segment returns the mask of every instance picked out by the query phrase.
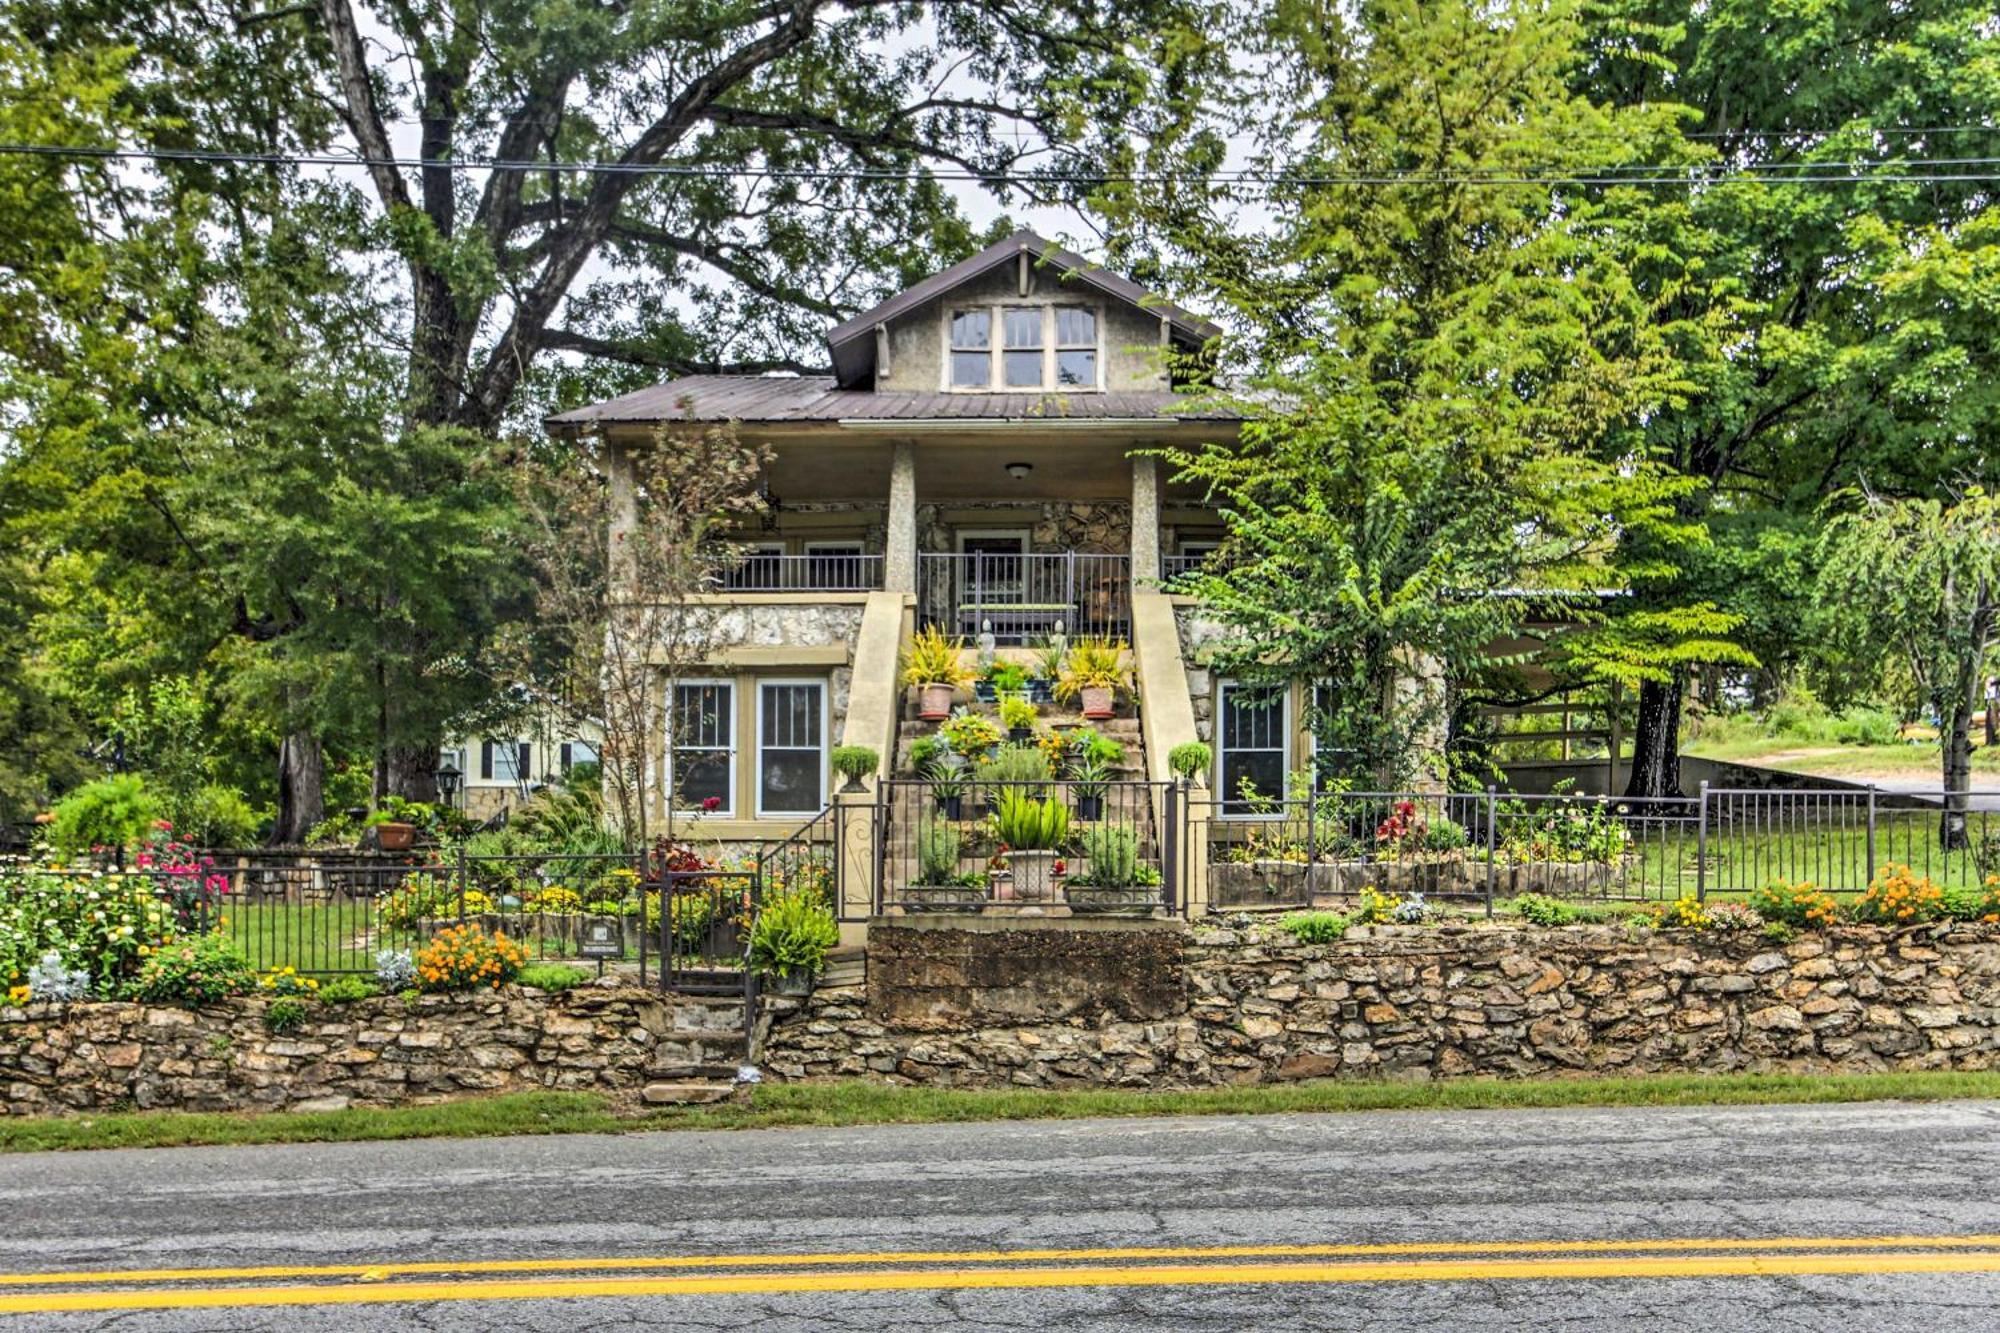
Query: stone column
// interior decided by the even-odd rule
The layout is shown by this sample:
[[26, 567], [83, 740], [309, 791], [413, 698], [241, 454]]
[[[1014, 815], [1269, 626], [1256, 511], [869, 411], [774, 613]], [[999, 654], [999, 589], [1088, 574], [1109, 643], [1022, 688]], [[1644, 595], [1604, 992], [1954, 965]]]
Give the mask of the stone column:
[[884, 591], [913, 594], [917, 591], [916, 476], [915, 446], [913, 441], [901, 440], [894, 443], [885, 531]]
[[1160, 577], [1160, 505], [1157, 460], [1149, 456], [1132, 458], [1131, 505], [1131, 575], [1134, 585], [1155, 585]]

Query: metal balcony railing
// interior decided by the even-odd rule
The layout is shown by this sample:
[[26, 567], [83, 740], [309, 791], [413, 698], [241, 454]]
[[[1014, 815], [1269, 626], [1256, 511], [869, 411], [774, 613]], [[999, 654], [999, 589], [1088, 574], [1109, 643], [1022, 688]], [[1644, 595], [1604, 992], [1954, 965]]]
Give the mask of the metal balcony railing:
[[970, 638], [989, 628], [1000, 644], [1020, 644], [1060, 631], [1071, 637], [1130, 635], [1131, 570], [1129, 556], [1072, 552], [1020, 554], [1005, 553], [925, 554], [919, 556], [920, 607], [924, 624]]

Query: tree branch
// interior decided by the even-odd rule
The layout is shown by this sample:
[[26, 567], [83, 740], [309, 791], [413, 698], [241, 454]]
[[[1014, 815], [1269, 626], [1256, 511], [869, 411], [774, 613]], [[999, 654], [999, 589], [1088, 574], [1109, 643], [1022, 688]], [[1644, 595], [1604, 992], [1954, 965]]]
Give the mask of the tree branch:
[[671, 357], [642, 346], [599, 337], [564, 328], [550, 327], [542, 331], [540, 341], [543, 348], [572, 351], [624, 364], [667, 372], [671, 375], [716, 374], [754, 375], [775, 371], [788, 371], [800, 374], [826, 374], [829, 367], [810, 364], [787, 358], [776, 358], [727, 363], [698, 361]]
[[406, 183], [390, 161], [394, 155], [375, 96], [363, 45], [349, 0], [320, 0], [320, 12], [335, 55], [339, 80], [344, 96], [341, 112], [364, 157], [371, 161], [367, 171], [385, 208], [391, 212], [412, 206]]

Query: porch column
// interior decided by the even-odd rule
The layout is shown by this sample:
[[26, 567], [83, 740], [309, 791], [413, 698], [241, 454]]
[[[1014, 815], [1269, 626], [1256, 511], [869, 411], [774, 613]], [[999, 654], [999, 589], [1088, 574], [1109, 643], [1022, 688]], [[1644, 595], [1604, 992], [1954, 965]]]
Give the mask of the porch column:
[[915, 594], [917, 588], [916, 547], [916, 479], [915, 446], [913, 441], [901, 440], [894, 443], [886, 523], [884, 562], [884, 591]]
[[637, 576], [630, 548], [638, 527], [636, 468], [627, 447], [607, 439], [602, 444], [601, 461], [609, 492], [608, 549], [609, 582], [617, 598], [631, 598], [637, 594]]
[[1160, 510], [1157, 459], [1148, 456], [1132, 458], [1131, 507], [1131, 578], [1134, 585], [1156, 585], [1160, 576]]

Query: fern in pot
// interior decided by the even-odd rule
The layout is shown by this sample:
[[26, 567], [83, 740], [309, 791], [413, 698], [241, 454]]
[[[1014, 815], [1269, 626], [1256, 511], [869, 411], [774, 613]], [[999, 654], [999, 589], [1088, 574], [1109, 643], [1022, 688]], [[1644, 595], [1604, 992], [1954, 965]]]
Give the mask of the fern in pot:
[[816, 893], [798, 892], [776, 896], [761, 905], [751, 930], [748, 951], [751, 968], [770, 979], [780, 994], [801, 995], [808, 993], [839, 940], [838, 923]]

